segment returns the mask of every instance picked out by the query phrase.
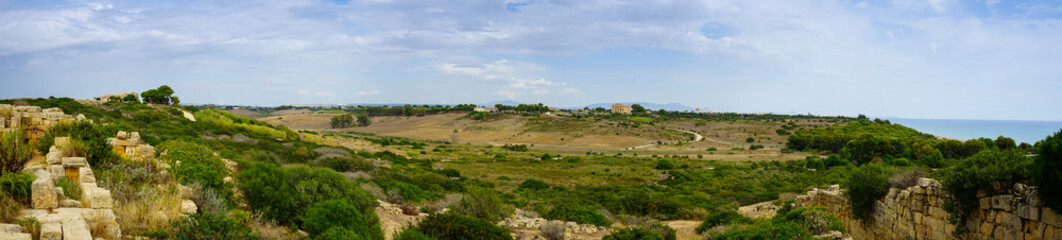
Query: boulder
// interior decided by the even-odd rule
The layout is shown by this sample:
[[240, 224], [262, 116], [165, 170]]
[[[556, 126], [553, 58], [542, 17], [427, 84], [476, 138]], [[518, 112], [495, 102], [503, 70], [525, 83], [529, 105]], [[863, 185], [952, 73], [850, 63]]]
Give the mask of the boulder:
[[180, 208], [181, 213], [184, 214], [194, 214], [196, 213], [198, 209], [195, 203], [191, 200], [186, 199], [182, 201]]
[[61, 224], [57, 222], [50, 222], [46, 223], [42, 223], [40, 231], [40, 240], [62, 240], [63, 234]]
[[74, 168], [87, 167], [88, 165], [87, 161], [85, 157], [66, 157], [62, 158], [62, 163], [64, 167], [70, 168]]
[[54, 183], [49, 173], [45, 171], [37, 171], [38, 178], [32, 182], [31, 189], [32, 207], [36, 209], [47, 209], [56, 208], [58, 204], [57, 194], [55, 190]]
[[68, 218], [61, 221], [62, 224], [63, 240], [93, 240], [91, 235], [90, 230], [83, 219], [75, 218]]
[[79, 208], [82, 206], [81, 202], [76, 200], [70, 199], [65, 199], [67, 200], [62, 200], [59, 205], [60, 207], [65, 208]]
[[0, 232], [0, 239], [9, 240], [33, 240], [30, 234], [26, 233], [16, 233], [4, 232]]
[[128, 133], [124, 131], [119, 131], [116, 136], [117, 139], [124, 140], [128, 138]]

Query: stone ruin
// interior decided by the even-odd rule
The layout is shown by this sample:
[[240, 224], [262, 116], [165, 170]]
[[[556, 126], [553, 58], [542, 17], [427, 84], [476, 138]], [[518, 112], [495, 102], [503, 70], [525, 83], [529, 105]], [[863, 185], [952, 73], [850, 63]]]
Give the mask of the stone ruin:
[[38, 106], [15, 106], [8, 104], [0, 104], [0, 131], [16, 131], [23, 128], [24, 135], [34, 143], [40, 137], [44, 135], [45, 131], [52, 125], [62, 122], [72, 122], [76, 120], [85, 120], [85, 116], [80, 114], [76, 117], [64, 114], [62, 110], [58, 108], [52, 108], [42, 109]]
[[[47, 165], [23, 170], [37, 175], [37, 179], [32, 182], [31, 189], [32, 209], [23, 209], [19, 217], [35, 217], [40, 223], [40, 239], [44, 240], [59, 239], [121, 239], [121, 231], [113, 211], [113, 201], [110, 191], [97, 186], [93, 171], [85, 157], [64, 157], [63, 151], [69, 146], [71, 140], [67, 137], [56, 137], [53, 145], [46, 156]], [[56, 181], [63, 177], [69, 179], [80, 185], [81, 191], [81, 201], [68, 198], [60, 187], [56, 187]], [[26, 236], [24, 237], [12, 237], [12, 239], [28, 239], [29, 234], [21, 235], [14, 234], [10, 236]]]
[[[514, 215], [510, 217], [498, 222], [497, 225], [521, 232], [528, 231], [538, 231], [547, 223], [552, 222], [560, 225], [564, 227], [564, 239], [599, 239], [601, 236], [609, 233], [610, 229], [605, 227], [601, 227], [589, 224], [579, 224], [575, 222], [567, 222], [556, 220], [549, 220], [539, 217], [525, 217], [522, 209], [515, 209]], [[517, 239], [544, 239], [544, 237], [537, 235], [517, 237]]]
[[119, 131], [114, 138], [108, 138], [108, 143], [112, 146], [115, 153], [123, 158], [137, 161], [154, 160], [155, 154], [155, 148], [152, 146], [142, 141], [138, 132], [134, 132], [128, 133], [123, 131]]
[[[867, 221], [855, 220], [850, 213], [850, 203], [842, 190], [836, 184], [828, 189], [814, 189], [796, 199], [797, 206], [824, 206], [843, 223], [851, 236], [858, 239], [952, 239], [956, 226], [948, 222], [947, 217], [948, 213], [943, 209], [945, 193], [939, 181], [927, 178], [920, 178], [917, 185], [905, 189], [891, 188], [884, 198], [875, 202], [875, 209]], [[966, 223], [969, 230], [960, 237], [964, 239], [989, 239], [1062, 240], [1062, 216], [1055, 210], [1043, 206], [1036, 187], [1018, 183], [1011, 186], [1003, 186], [1005, 193], [989, 195], [982, 192], [978, 193], [979, 208], [974, 210]]]

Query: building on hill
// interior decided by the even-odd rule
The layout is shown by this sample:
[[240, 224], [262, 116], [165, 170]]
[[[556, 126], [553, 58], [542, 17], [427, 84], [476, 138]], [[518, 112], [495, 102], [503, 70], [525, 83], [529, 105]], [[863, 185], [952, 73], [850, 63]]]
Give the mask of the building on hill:
[[495, 107], [475, 107], [473, 111], [476, 112], [496, 112], [499, 110]]
[[612, 105], [611, 111], [612, 113], [631, 114], [632, 110], [630, 105], [626, 105], [618, 103]]
[[113, 99], [118, 99], [119, 101], [129, 95], [132, 95], [138, 99], [139, 99], [139, 95], [135, 92], [131, 92], [129, 93], [117, 93], [100, 96], [95, 97], [94, 100], [102, 102], [107, 102], [112, 100]]

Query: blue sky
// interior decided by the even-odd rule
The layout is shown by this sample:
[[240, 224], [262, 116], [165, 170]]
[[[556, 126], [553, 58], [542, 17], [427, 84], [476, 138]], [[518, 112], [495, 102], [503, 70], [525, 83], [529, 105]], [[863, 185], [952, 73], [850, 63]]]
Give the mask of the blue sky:
[[717, 0], [693, 1], [450, 1], [438, 0], [300, 1], [0, 1], [0, 86], [0, 98], [63, 96], [85, 98], [115, 92], [141, 91], [168, 83], [186, 103], [261, 105], [316, 103], [480, 103], [505, 100], [561, 106], [580, 106], [598, 102], [639, 101], [663, 103], [677, 102], [714, 111], [798, 113], [960, 119], [1062, 120], [1062, 46], [1062, 3], [1053, 0], [1035, 1], [991, 0], [793, 1]]

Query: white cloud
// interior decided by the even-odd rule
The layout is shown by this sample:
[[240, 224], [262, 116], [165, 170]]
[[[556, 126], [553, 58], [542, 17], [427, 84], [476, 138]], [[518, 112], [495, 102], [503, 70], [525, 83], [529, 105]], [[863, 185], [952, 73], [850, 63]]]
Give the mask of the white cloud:
[[[927, 0], [931, 7], [938, 12], [944, 12], [947, 10], [948, 6], [954, 3], [954, 0]], [[992, 5], [991, 3], [988, 5]]]
[[491, 94], [498, 95], [511, 99], [526, 95], [544, 95], [552, 93], [573, 94], [582, 93], [576, 89], [567, 87], [567, 83], [550, 81], [543, 78], [535, 79], [531, 77], [549, 69], [533, 63], [511, 61], [504, 59], [483, 63], [479, 60], [473, 59], [467, 59], [462, 63], [441, 63], [435, 64], [435, 69], [443, 74], [467, 76], [490, 82], [506, 82]]
[[329, 91], [319, 91], [303, 90], [299, 90], [298, 93], [301, 96], [309, 96], [326, 97], [330, 100], [334, 100], [336, 96], [337, 95]]
[[363, 96], [374, 95], [378, 95], [380, 92], [377, 90], [373, 90], [371, 91], [359, 91], [355, 93], [356, 95]]

